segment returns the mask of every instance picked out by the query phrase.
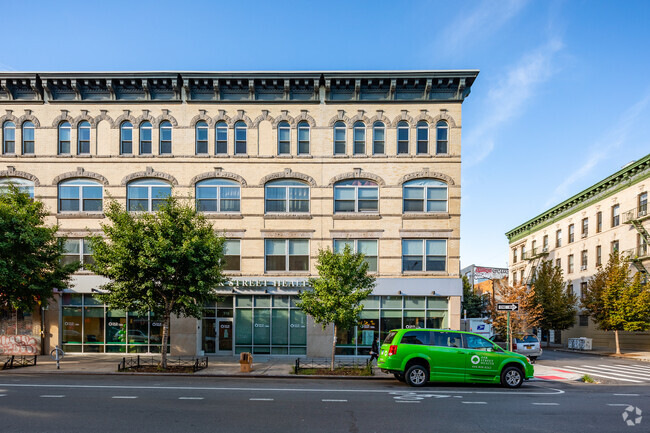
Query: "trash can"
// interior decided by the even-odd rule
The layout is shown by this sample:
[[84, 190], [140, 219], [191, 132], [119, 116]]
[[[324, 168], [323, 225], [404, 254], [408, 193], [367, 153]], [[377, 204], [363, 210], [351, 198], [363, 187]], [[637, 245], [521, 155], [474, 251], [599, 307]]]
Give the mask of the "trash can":
[[252, 354], [248, 352], [244, 352], [240, 354], [240, 361], [239, 359], [240, 367], [240, 371], [243, 372], [250, 373], [252, 369], [252, 365], [253, 359]]

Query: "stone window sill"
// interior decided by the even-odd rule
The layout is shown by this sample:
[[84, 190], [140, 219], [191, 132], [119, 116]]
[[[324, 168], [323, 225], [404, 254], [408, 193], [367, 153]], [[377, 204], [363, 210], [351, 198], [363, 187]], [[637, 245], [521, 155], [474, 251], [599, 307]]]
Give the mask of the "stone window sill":
[[59, 219], [101, 219], [105, 218], [105, 213], [77, 212], [60, 212], [55, 215]]
[[348, 214], [335, 214], [331, 217], [335, 220], [378, 220], [382, 217], [377, 213], [371, 213], [367, 214], [361, 213], [350, 213]]
[[208, 219], [243, 219], [243, 215], [238, 213], [201, 213]]
[[411, 213], [406, 213], [402, 215], [403, 219], [411, 220], [420, 219], [450, 219], [450, 214], [446, 212], [437, 213], [417, 212], [413, 212]]
[[277, 219], [312, 219], [312, 215], [308, 214], [290, 213], [287, 213], [283, 214], [266, 214], [264, 215], [264, 219], [274, 220]]

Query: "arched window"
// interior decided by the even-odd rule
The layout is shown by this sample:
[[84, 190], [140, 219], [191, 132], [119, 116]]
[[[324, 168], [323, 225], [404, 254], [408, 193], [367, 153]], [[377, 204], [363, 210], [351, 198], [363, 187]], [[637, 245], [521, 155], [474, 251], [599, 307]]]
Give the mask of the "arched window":
[[278, 155], [288, 155], [291, 153], [290, 148], [290, 127], [289, 122], [283, 121], [278, 124]]
[[139, 132], [139, 153], [142, 155], [148, 155], [152, 154], [152, 133], [153, 129], [151, 123], [147, 121], [140, 123]]
[[335, 123], [333, 130], [334, 140], [334, 155], [346, 155], [346, 127], [345, 122], [339, 121]]
[[448, 153], [448, 126], [447, 122], [443, 121], [439, 121], [436, 126], [436, 154], [444, 154]]
[[15, 154], [15, 124], [10, 121], [6, 121], [3, 125], [3, 154]]
[[354, 143], [353, 148], [353, 153], [356, 155], [361, 154], [365, 154], [365, 124], [360, 121], [356, 121], [353, 127], [353, 139]]
[[429, 127], [428, 123], [424, 121], [420, 121], [417, 125], [417, 144], [416, 148], [417, 154], [427, 154], [429, 151]]
[[385, 154], [385, 126], [383, 122], [378, 121], [373, 124], [373, 154], [380, 155]]
[[168, 121], [163, 121], [160, 125], [160, 142], [159, 153], [160, 155], [167, 154], [172, 154], [172, 124]]
[[22, 126], [22, 140], [23, 154], [35, 154], [35, 128], [34, 123], [30, 121], [25, 121]]
[[334, 186], [334, 213], [351, 212], [377, 212], [379, 199], [378, 194], [379, 189], [377, 183], [364, 179], [351, 179], [338, 182]]
[[196, 203], [196, 211], [207, 212], [240, 212], [240, 184], [232, 180], [220, 179], [208, 179], [198, 182], [195, 187]]
[[234, 127], [235, 133], [235, 154], [247, 154], [247, 127], [244, 121], [241, 121], [236, 122]]
[[142, 211], [149, 212], [156, 211], [159, 207], [162, 201], [171, 195], [171, 185], [164, 181], [156, 179], [141, 179], [130, 182], [127, 187], [127, 205], [128, 211]]
[[103, 186], [95, 181], [86, 179], [74, 179], [61, 182], [58, 186], [58, 192], [59, 212], [102, 212]]
[[310, 127], [307, 121], [301, 121], [298, 125], [297, 130], [298, 128], [298, 155], [306, 155], [310, 154]]
[[131, 123], [126, 121], [121, 124], [120, 129], [120, 154], [132, 154], [132, 145], [133, 127]]
[[202, 154], [208, 154], [208, 124], [204, 121], [197, 122], [195, 127], [196, 147], [195, 151], [197, 155]]
[[405, 121], [400, 121], [397, 126], [397, 154], [409, 154], [409, 124]]
[[70, 150], [71, 134], [71, 126], [69, 122], [65, 121], [60, 123], [58, 129], [58, 154], [70, 154], [71, 148]]
[[77, 154], [90, 154], [90, 147], [91, 127], [89, 121], [81, 121], [78, 126], [78, 145]]
[[310, 190], [309, 185], [301, 181], [284, 179], [268, 182], [265, 187], [265, 213], [309, 213]]
[[15, 186], [20, 192], [28, 194], [32, 198], [34, 198], [34, 182], [26, 179], [20, 178], [0, 178], [0, 194], [6, 193], [9, 189], [9, 185]]
[[215, 129], [216, 134], [215, 135], [216, 142], [215, 149], [215, 154], [224, 154], [224, 155], [228, 153], [228, 144], [227, 140], [228, 138], [228, 125], [224, 122], [217, 122]]
[[447, 212], [448, 190], [447, 184], [441, 181], [433, 179], [416, 179], [403, 184], [403, 212]]

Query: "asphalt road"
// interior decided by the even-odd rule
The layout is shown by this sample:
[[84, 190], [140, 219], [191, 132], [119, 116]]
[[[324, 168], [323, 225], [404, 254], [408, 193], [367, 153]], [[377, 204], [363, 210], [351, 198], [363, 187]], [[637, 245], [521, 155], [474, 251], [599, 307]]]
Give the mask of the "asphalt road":
[[[650, 431], [650, 388], [638, 385], [596, 385], [547, 382], [528, 382], [518, 390], [506, 390], [496, 386], [434, 385], [416, 390], [396, 381], [376, 380], [351, 381], [341, 380], [259, 379], [193, 377], [30, 375], [0, 375], [0, 432], [63, 432], [67, 433], [96, 431], [163, 432], [456, 432], [610, 432]], [[632, 427], [627, 426], [621, 415], [629, 405], [645, 412], [647, 418]], [[638, 417], [632, 413], [632, 422]]]

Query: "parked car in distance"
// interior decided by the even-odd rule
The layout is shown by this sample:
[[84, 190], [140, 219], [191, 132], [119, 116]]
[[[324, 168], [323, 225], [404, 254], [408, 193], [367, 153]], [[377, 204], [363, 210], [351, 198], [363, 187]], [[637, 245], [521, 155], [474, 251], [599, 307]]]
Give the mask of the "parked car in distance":
[[444, 382], [495, 383], [510, 388], [517, 388], [526, 380], [531, 379], [534, 374], [534, 368], [525, 356], [505, 350], [482, 336], [468, 332], [434, 329], [399, 329], [390, 331], [381, 346], [377, 365], [382, 371], [391, 373], [399, 380], [416, 387], [424, 386], [429, 381]]
[[[520, 338], [513, 338], [513, 352], [519, 353], [526, 356], [534, 363], [537, 358], [541, 356], [543, 351], [539, 340], [535, 335], [527, 334]], [[504, 336], [497, 334], [490, 337], [490, 340], [506, 350], [508, 345], [505, 336]]]

